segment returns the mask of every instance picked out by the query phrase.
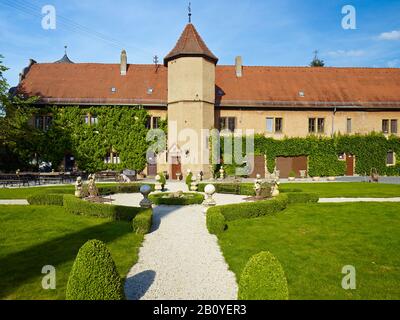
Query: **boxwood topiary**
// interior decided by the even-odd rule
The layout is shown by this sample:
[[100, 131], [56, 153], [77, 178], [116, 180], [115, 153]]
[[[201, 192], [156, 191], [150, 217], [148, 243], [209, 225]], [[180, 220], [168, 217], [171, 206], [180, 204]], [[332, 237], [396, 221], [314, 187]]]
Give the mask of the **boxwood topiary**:
[[217, 235], [225, 231], [226, 227], [226, 223], [225, 219], [220, 210], [219, 207], [212, 207], [208, 209], [206, 217], [206, 222], [208, 230], [211, 234], [213, 234]]
[[238, 299], [241, 300], [288, 300], [289, 296], [287, 281], [282, 267], [279, 261], [269, 252], [261, 252], [251, 258], [245, 267], [240, 277]]
[[185, 193], [180, 197], [172, 197], [173, 193], [154, 193], [149, 196], [149, 198], [154, 204], [159, 205], [179, 205], [183, 206], [188, 205], [202, 204], [204, 200], [204, 195], [203, 195], [199, 193]]
[[152, 221], [153, 215], [152, 208], [147, 210], [140, 213], [133, 219], [132, 224], [134, 233], [139, 234], [146, 234], [150, 232], [152, 225]]
[[72, 268], [68, 281], [66, 295], [66, 300], [125, 300], [123, 284], [111, 255], [104, 243], [97, 240], [91, 240], [81, 247]]

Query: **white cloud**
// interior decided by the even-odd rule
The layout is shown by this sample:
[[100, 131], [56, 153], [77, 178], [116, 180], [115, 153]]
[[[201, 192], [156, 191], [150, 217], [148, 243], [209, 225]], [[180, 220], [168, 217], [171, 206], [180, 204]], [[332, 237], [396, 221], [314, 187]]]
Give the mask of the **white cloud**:
[[390, 68], [394, 68], [398, 66], [400, 63], [400, 59], [395, 59], [387, 62], [387, 66]]
[[332, 51], [328, 52], [328, 55], [334, 57], [358, 57], [363, 56], [367, 53], [365, 51], [361, 50], [347, 50], [349, 51], [343, 50], [335, 50], [337, 51]]
[[400, 30], [396, 31], [395, 29], [394, 31], [381, 33], [379, 37], [380, 40], [390, 40], [388, 41], [395, 40], [400, 40]]

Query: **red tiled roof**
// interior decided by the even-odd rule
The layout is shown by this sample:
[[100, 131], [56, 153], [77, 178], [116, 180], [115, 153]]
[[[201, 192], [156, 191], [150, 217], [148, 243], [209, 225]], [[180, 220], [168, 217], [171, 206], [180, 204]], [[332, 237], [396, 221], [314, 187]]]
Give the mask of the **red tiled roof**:
[[[223, 106], [315, 106], [350, 105], [400, 107], [400, 69], [341, 68], [279, 67], [243, 67], [243, 77], [237, 79], [234, 66], [216, 66], [216, 104]], [[129, 65], [127, 75], [121, 77], [119, 64], [33, 64], [18, 90], [30, 96], [35, 95], [42, 97], [42, 101], [51, 103], [92, 104], [166, 105], [168, 93], [167, 82], [167, 68], [159, 65], [157, 73], [155, 65]], [[304, 98], [299, 95], [300, 91], [304, 92]], [[111, 92], [113, 88], [117, 89], [115, 93]]]
[[164, 59], [164, 65], [167, 66], [168, 62], [179, 57], [186, 56], [200, 56], [205, 58], [215, 63], [215, 65], [218, 61], [218, 58], [211, 52], [199, 34], [193, 24], [189, 23], [185, 28], [175, 47]]

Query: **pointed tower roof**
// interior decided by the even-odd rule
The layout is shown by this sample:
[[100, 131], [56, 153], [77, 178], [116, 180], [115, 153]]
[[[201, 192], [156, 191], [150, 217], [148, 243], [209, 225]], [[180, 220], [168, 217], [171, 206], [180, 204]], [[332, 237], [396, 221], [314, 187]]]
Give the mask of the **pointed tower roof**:
[[166, 67], [169, 61], [173, 60], [180, 57], [202, 57], [216, 64], [218, 63], [218, 58], [210, 51], [192, 23], [186, 24], [186, 26], [182, 34], [173, 50], [164, 58], [164, 63]]
[[63, 57], [59, 60], [54, 62], [54, 63], [58, 64], [62, 63], [73, 64], [74, 62], [70, 60], [67, 54], [67, 46], [65, 46], [64, 49], [65, 49], [65, 53]]

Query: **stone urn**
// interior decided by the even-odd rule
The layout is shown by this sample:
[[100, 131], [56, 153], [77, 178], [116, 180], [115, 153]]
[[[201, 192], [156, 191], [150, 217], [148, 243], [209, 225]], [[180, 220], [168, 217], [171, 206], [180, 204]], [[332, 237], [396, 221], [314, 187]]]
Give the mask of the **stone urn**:
[[213, 198], [214, 193], [215, 195], [216, 190], [215, 186], [211, 184], [210, 184], [205, 187], [204, 191], [206, 195], [206, 199], [204, 200], [203, 205], [206, 209], [213, 206], [216, 206], [216, 202]]
[[148, 199], [150, 192], [151, 194], [151, 190], [152, 191], [150, 186], [148, 185], [142, 185], [140, 189], [140, 193], [141, 193], [144, 199], [140, 202], [140, 207], [145, 208], [152, 208], [152, 204], [153, 204], [149, 198]]
[[161, 179], [160, 175], [157, 175], [155, 178], [156, 181], [155, 188], [156, 191], [162, 191], [163, 188], [161, 183]]

